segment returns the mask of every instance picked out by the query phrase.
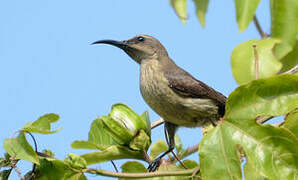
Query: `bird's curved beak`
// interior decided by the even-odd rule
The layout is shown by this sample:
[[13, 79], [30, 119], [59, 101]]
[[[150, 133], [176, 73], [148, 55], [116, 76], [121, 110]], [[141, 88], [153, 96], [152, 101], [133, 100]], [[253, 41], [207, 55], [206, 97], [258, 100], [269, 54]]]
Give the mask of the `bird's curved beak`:
[[98, 44], [109, 44], [117, 47], [123, 49], [124, 49], [129, 45], [125, 42], [127, 41], [123, 41], [107, 40], [98, 40], [100, 41], [96, 41], [91, 44], [91, 45]]

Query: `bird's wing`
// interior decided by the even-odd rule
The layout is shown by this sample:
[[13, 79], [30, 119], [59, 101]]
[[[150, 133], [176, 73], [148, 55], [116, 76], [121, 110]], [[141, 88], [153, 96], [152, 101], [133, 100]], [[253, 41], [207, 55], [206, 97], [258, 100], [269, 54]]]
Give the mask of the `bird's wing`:
[[200, 98], [207, 98], [212, 99], [217, 103], [220, 108], [221, 113], [223, 116], [226, 101], [226, 97], [204, 83], [198, 80], [193, 77], [188, 73], [185, 71], [181, 69], [178, 70], [180, 71], [173, 73], [166, 73], [164, 74], [167, 80], [168, 80], [169, 86], [175, 93], [183, 97]]

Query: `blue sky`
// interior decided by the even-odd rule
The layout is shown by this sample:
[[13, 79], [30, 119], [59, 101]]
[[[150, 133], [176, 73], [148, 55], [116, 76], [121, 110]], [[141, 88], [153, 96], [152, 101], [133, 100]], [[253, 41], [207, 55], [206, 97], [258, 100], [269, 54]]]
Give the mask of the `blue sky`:
[[[36, 120], [41, 115], [52, 112], [60, 115], [60, 119], [53, 128], [62, 128], [61, 132], [51, 135], [35, 135], [40, 150], [47, 148], [52, 150], [59, 159], [64, 159], [69, 152], [81, 154], [86, 151], [71, 149], [70, 144], [75, 140], [86, 140], [91, 123], [97, 117], [107, 114], [113, 104], [120, 102], [127, 104], [139, 113], [149, 109], [151, 122], [159, 118], [144, 102], [139, 91], [139, 66], [119, 49], [109, 46], [89, 46], [92, 42], [102, 39], [126, 40], [138, 34], [146, 34], [151, 35], [159, 39], [167, 49], [170, 56], [176, 63], [202, 81], [228, 96], [237, 86], [231, 72], [230, 61], [231, 52], [236, 45], [246, 40], [260, 38], [252, 22], [245, 32], [239, 33], [236, 21], [234, 1], [210, 1], [208, 12], [206, 16], [206, 27], [202, 29], [195, 15], [195, 8], [192, 1], [188, 1], [188, 19], [186, 26], [177, 18], [168, 1], [153, 0], [149, 1], [132, 0], [128, 1], [118, 1], [114, 0], [104, 1], [92, 0], [88, 1], [70, 0], [61, 1], [55, 0], [31, 1], [21, 1], [12, 0], [0, 2], [0, 80], [1, 84], [0, 93], [0, 112], [1, 116], [0, 139], [0, 144], [16, 130], [22, 128], [27, 122]], [[201, 138], [201, 130], [181, 128], [178, 133], [186, 147], [199, 142]], [[270, 27], [269, 0], [262, 0], [258, 8], [257, 15], [264, 30], [269, 33]], [[163, 127], [153, 130], [153, 141], [164, 139]], [[19, 163], [23, 174], [30, 168], [29, 163]], [[95, 167], [112, 170], [109, 162]], [[198, 155], [196, 154], [190, 157], [198, 161]], [[119, 168], [123, 161], [116, 162]], [[1, 156], [5, 151], [0, 147]], [[90, 180], [95, 177], [89, 176]]]

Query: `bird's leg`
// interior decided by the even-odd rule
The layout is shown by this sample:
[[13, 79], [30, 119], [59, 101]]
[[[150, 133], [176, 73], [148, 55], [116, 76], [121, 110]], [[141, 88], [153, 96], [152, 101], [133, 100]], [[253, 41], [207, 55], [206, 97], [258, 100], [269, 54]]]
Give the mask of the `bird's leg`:
[[[175, 153], [173, 150], [171, 152], [174, 158], [186, 169], [187, 169], [185, 165], [184, 164]], [[167, 146], [168, 145], [169, 147], [169, 142], [168, 133], [165, 127], [164, 130]]]
[[216, 121], [215, 123], [212, 119], [210, 119], [211, 123], [213, 126], [214, 127], [218, 126], [217, 125]]
[[170, 152], [173, 151], [173, 150], [175, 146], [175, 142], [174, 138], [177, 127], [178, 126], [168, 122], [165, 122], [165, 124], [164, 128], [166, 129], [168, 136], [169, 140], [168, 144], [169, 148], [166, 152], [163, 153], [149, 164], [148, 168], [149, 172], [153, 172], [157, 170], [161, 163], [161, 159]]

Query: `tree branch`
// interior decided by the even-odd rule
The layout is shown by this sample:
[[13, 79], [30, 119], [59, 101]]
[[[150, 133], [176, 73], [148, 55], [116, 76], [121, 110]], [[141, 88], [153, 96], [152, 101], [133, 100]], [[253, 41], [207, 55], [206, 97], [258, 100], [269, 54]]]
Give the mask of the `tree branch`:
[[266, 37], [269, 36], [265, 33], [264, 32], [261, 27], [257, 18], [256, 15], [254, 15], [253, 20], [254, 24], [256, 27], [256, 28], [260, 35], [262, 39], [268, 38]]
[[192, 169], [176, 171], [170, 171], [156, 172], [138, 173], [120, 173], [103, 170], [99, 169], [87, 168], [88, 169], [84, 169], [83, 172], [105, 176], [111, 177], [126, 178], [148, 178], [152, 177], [171, 176], [191, 176], [196, 169]]
[[159, 126], [164, 123], [164, 120], [161, 118], [151, 123], [151, 129], [153, 129]]
[[267, 116], [263, 115], [265, 116], [259, 116], [255, 119], [257, 123], [262, 124], [273, 118], [273, 116]]
[[177, 156], [181, 159], [182, 159], [198, 151], [199, 144], [195, 144], [197, 145], [194, 145], [190, 147], [189, 146], [186, 150], [186, 153], [185, 153]]
[[294, 74], [298, 72], [298, 65], [296, 65], [296, 66], [289, 70], [283, 73], [280, 74]]
[[18, 176], [21, 180], [25, 180], [25, 179], [22, 175], [20, 171], [16, 165], [16, 163], [12, 161], [12, 165], [11, 166], [16, 172]]
[[[183, 154], [178, 154], [178, 158], [181, 159], [182, 159], [188, 156], [193, 154], [194, 153], [198, 151], [198, 148], [199, 144], [195, 144], [197, 145], [194, 145], [190, 147], [189, 146]], [[175, 159], [174, 157], [170, 157], [172, 158], [168, 159], [168, 161], [174, 161]]]

